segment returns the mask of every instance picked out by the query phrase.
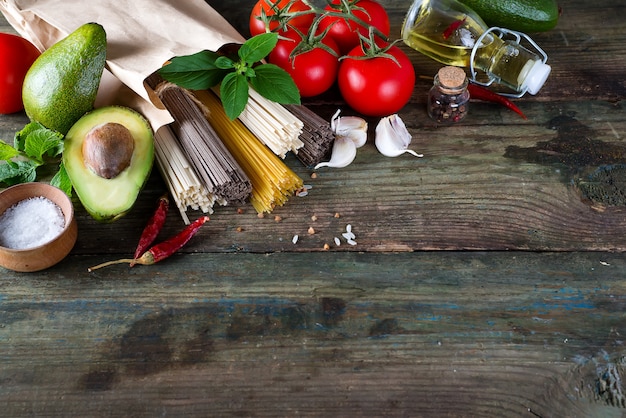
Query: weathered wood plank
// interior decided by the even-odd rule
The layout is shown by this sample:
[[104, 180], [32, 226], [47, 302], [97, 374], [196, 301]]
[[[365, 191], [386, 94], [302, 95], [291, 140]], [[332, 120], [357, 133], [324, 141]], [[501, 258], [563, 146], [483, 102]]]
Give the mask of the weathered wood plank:
[[596, 253], [574, 254], [477, 253], [353, 254], [195, 255], [167, 261], [152, 268], [125, 268], [124, 281], [116, 268], [89, 275], [85, 270], [97, 257], [74, 256], [41, 275], [9, 274], [0, 285], [0, 346], [3, 413], [13, 416], [221, 416], [234, 414], [248, 416], [302, 415], [307, 416], [515, 416], [622, 417], [626, 406], [617, 386], [602, 392], [602, 382], [623, 376], [626, 293], [622, 276], [625, 266], [622, 256]]

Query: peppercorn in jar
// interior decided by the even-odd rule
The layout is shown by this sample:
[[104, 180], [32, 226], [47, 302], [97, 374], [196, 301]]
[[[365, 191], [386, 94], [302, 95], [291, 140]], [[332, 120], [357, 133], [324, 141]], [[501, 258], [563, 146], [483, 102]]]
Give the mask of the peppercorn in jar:
[[467, 115], [470, 95], [467, 89], [468, 81], [464, 70], [458, 67], [451, 66], [447, 66], [440, 69], [435, 76], [433, 85], [429, 92], [429, 96], [427, 106], [429, 116], [438, 123], [447, 124], [455, 123], [460, 121]]

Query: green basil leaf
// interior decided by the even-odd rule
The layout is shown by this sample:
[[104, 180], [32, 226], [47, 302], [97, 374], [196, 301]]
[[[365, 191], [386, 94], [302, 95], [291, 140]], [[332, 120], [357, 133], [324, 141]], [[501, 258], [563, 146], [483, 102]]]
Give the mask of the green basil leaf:
[[250, 79], [250, 83], [257, 92], [266, 98], [272, 101], [283, 104], [300, 104], [300, 93], [295, 83], [291, 77], [286, 71], [275, 65], [271, 64], [264, 64], [255, 67], [256, 76]]
[[223, 79], [220, 89], [220, 95], [226, 115], [232, 120], [236, 119], [246, 107], [248, 100], [249, 87], [248, 82], [245, 76], [235, 73], [230, 73]]
[[231, 59], [225, 56], [221, 56], [216, 59], [215, 64], [217, 68], [223, 69], [227, 70], [232, 69], [235, 67], [235, 62]]
[[57, 187], [62, 190], [66, 194], [71, 197], [72, 193], [73, 186], [65, 168], [63, 163], [61, 163], [58, 171], [53, 177], [50, 182], [50, 184]]
[[19, 155], [19, 152], [12, 146], [0, 140], [0, 160], [7, 161]]
[[238, 52], [240, 59], [246, 63], [254, 63], [263, 59], [274, 49], [278, 41], [278, 35], [275, 33], [264, 33], [255, 36], [247, 40], [241, 47]]
[[35, 181], [37, 164], [32, 161], [17, 161], [10, 164], [0, 164], [0, 182], [10, 186], [17, 184]]
[[172, 58], [169, 64], [161, 68], [158, 72], [164, 79], [181, 87], [193, 90], [198, 90], [207, 89], [212, 87], [218, 85], [229, 71], [219, 68], [216, 64], [216, 60], [220, 57], [217, 53], [205, 50], [191, 55], [176, 57]]

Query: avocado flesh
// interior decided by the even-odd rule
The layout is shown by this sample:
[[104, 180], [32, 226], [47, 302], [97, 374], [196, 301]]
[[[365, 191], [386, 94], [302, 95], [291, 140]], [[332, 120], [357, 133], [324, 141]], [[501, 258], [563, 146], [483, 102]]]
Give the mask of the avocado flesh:
[[25, 112], [30, 119], [64, 135], [80, 117], [93, 108], [106, 60], [106, 34], [104, 28], [96, 23], [88, 23], [81, 26], [65, 38], [59, 41], [42, 53], [29, 69], [23, 82], [22, 95]]
[[[125, 215], [133, 206], [139, 194], [150, 174], [154, 160], [154, 145], [152, 129], [144, 117], [132, 109], [120, 106], [109, 106], [94, 110], [84, 115], [71, 128], [64, 139], [63, 163], [77, 195], [83, 206], [94, 219], [104, 222], [112, 222]], [[101, 177], [85, 164], [83, 156], [83, 143], [87, 135], [93, 128], [106, 123], [115, 123], [120, 124], [127, 128], [133, 136], [134, 144], [130, 165], [115, 177], [109, 179]]]

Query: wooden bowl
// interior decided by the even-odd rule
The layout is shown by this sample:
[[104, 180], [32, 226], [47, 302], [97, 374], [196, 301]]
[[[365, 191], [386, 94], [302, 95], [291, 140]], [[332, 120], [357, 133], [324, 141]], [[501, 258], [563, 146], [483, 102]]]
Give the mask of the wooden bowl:
[[66, 257], [72, 249], [77, 239], [77, 225], [74, 216], [74, 210], [71, 200], [62, 190], [45, 183], [33, 182], [11, 186], [0, 193], [0, 217], [9, 208], [21, 201], [28, 198], [43, 196], [55, 203], [62, 211], [65, 221], [65, 225], [61, 233], [55, 238], [45, 244], [26, 249], [14, 249], [0, 246], [0, 265], [8, 269], [21, 272], [31, 272], [43, 270], [56, 264]]

